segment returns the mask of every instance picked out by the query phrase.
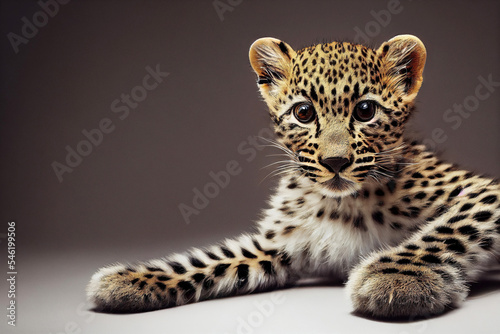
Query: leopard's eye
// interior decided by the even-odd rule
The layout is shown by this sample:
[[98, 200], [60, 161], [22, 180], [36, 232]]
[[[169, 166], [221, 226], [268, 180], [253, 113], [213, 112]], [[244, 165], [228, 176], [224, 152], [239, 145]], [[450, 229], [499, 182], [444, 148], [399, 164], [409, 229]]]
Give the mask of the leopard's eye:
[[309, 103], [305, 102], [304, 103], [296, 104], [298, 105], [294, 106], [293, 111], [294, 116], [299, 122], [304, 123], [309, 123], [315, 118], [316, 114], [314, 107]]
[[354, 109], [353, 113], [353, 117], [357, 120], [362, 122], [366, 122], [370, 120], [374, 117], [376, 110], [376, 102], [367, 100], [369, 101], [363, 101], [357, 104]]

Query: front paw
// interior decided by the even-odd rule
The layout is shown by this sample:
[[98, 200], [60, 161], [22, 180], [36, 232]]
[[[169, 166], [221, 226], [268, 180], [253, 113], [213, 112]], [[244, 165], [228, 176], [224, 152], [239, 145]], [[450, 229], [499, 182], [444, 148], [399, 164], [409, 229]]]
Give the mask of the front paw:
[[165, 275], [163, 271], [159, 268], [153, 268], [147, 269], [144, 265], [128, 266], [119, 264], [103, 268], [96, 272], [92, 277], [87, 287], [87, 294], [88, 298], [95, 306], [95, 310], [103, 312], [115, 312], [122, 313], [147, 311], [167, 307], [172, 301], [166, 296], [167, 285], [170, 281], [170, 277]]
[[404, 318], [408, 320], [440, 314], [448, 308], [454, 307], [464, 300], [468, 292], [467, 287], [456, 268], [450, 265], [438, 264], [429, 265], [413, 260], [398, 261], [388, 256], [378, 256], [369, 259], [356, 267], [351, 273], [347, 286], [355, 311], [360, 314], [377, 318]]

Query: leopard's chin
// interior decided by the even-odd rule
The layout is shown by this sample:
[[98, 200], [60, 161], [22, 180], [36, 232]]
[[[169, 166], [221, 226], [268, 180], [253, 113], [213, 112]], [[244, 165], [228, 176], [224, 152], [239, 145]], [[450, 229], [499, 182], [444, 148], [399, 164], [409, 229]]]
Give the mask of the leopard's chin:
[[321, 191], [325, 196], [334, 198], [350, 196], [356, 193], [361, 189], [360, 185], [352, 181], [342, 177], [337, 174], [333, 177], [328, 180], [321, 183]]

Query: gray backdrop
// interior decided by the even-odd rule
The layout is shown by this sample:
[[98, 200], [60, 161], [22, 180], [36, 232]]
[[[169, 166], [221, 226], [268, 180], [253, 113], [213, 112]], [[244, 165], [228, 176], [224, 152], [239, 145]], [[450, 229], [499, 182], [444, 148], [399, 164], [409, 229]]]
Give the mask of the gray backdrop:
[[[499, 176], [500, 35], [498, 1], [241, 1], [237, 0], [203, 1], [73, 1], [46, 9], [51, 15], [40, 14], [43, 6], [35, 1], [1, 1], [1, 111], [0, 115], [1, 177], [0, 245], [4, 254], [8, 220], [17, 222], [18, 298], [25, 298], [18, 308], [19, 326], [25, 326], [49, 309], [75, 309], [84, 299], [83, 288], [94, 269], [112, 262], [153, 258], [194, 245], [200, 246], [252, 229], [276, 179], [266, 177], [273, 169], [263, 168], [274, 160], [267, 156], [278, 152], [269, 148], [256, 150], [252, 137], [267, 134], [268, 119], [266, 108], [258, 96], [254, 76], [248, 63], [248, 48], [255, 39], [266, 36], [281, 38], [296, 49], [318, 42], [340, 39], [364, 41], [375, 47], [397, 34], [409, 33], [418, 36], [427, 47], [428, 56], [416, 114], [411, 125], [416, 135], [440, 152], [444, 158], [481, 173]], [[196, 191], [206, 188], [214, 194], [186, 223], [178, 207], [182, 204], [192, 207]], [[221, 172], [234, 160], [239, 170], [221, 187], [213, 188], [211, 173]], [[44, 315], [39, 329], [61, 331], [67, 319]], [[81, 161], [74, 157], [67, 164], [68, 149], [83, 151]], [[147, 74], [157, 69], [164, 73], [143, 81]], [[6, 285], [2, 285], [0, 301], [6, 301]], [[86, 137], [84, 132], [93, 134], [94, 145]], [[60, 168], [60, 178], [55, 174], [54, 163]]]

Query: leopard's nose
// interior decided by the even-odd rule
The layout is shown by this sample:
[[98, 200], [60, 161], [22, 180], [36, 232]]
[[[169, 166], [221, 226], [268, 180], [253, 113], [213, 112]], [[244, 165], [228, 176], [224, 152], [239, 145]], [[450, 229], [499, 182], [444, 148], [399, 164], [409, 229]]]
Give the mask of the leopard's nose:
[[332, 158], [320, 159], [319, 161], [321, 165], [322, 165], [330, 171], [332, 171], [336, 173], [338, 173], [346, 167], [349, 162], [349, 159], [342, 157], [330, 157]]

